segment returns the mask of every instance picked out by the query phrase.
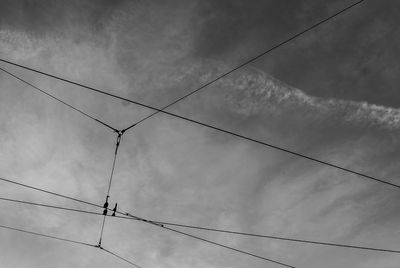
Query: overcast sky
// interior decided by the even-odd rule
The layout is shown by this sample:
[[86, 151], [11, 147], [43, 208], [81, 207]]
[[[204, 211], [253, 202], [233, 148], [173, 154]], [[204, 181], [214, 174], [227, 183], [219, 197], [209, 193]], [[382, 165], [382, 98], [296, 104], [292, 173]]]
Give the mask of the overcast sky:
[[[124, 134], [118, 156], [110, 196], [111, 207], [118, 201], [119, 208], [150, 219], [263, 234], [400, 250], [399, 189], [324, 166], [165, 115], [158, 114]], [[162, 107], [225, 71], [350, 4], [349, 0], [327, 1], [316, 0], [252, 1], [237, 0], [179, 1], [0, 0], [0, 57], [102, 89], [112, 93], [158, 107]], [[400, 135], [399, 46], [399, 4], [394, 0], [368, 1], [173, 106], [169, 111], [399, 184]], [[0, 176], [102, 205], [106, 196], [116, 137], [110, 130], [34, 90], [4, 73], [0, 73]], [[103, 246], [144, 267], [272, 267], [280, 266], [201, 242], [142, 223], [108, 217], [104, 229]], [[185, 231], [300, 268], [348, 268], [398, 267], [400, 255], [310, 245], [189, 230]], [[0, 267], [131, 267], [100, 250], [0, 229]], [[97, 244], [103, 217], [48, 209], [0, 201], [0, 224]], [[2, 67], [118, 129], [124, 128], [146, 116], [152, 111], [1, 63]], [[98, 212], [102, 211], [71, 201], [0, 182], [0, 197], [4, 197], [77, 208]]]

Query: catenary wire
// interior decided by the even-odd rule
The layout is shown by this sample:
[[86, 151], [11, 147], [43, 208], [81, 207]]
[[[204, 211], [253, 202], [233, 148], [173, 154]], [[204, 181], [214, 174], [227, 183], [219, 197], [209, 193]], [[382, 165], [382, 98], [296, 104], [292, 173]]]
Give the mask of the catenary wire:
[[112, 130], [115, 131], [115, 129], [106, 123], [96, 118], [77, 108], [71, 105], [57, 97], [43, 90], [29, 82], [14, 74], [0, 67], [0, 70], [16, 79], [25, 84], [48, 96], [49, 97], [63, 104], [68, 107], [85, 116], [95, 121]]
[[[227, 130], [221, 128], [216, 126], [198, 121], [176, 114], [145, 105], [143, 105], [151, 109], [157, 110], [165, 114], [202, 126], [233, 136], [261, 145], [271, 148], [302, 158], [312, 161], [316, 163], [320, 164], [344, 171], [348, 173], [354, 174], [364, 178], [379, 182], [393, 187], [400, 188], [400, 185], [398, 185], [389, 181], [382, 179], [356, 171], [322, 160], [312, 157], [275, 145], [265, 142], [249, 137]], [[135, 103], [137, 103], [133, 101], [118, 96], [118, 98]], [[0, 59], [1, 62], [5, 60]]]
[[[291, 267], [293, 268], [293, 266], [287, 265], [258, 255], [238, 249], [221, 244], [205, 239], [198, 237], [167, 227], [161, 225], [154, 222], [149, 221], [127, 213], [118, 212], [118, 214], [121, 214], [129, 217], [136, 218], [141, 221], [156, 226], [169, 230], [173, 232], [182, 234], [202, 241], [219, 246], [244, 254], [268, 261], [275, 262], [273, 263], [281, 264], [287, 267]], [[22, 186], [26, 187], [51, 194], [56, 195], [61, 197], [65, 197], [72, 200], [96, 206], [97, 207], [101, 207], [101, 206], [85, 201], [80, 200], [75, 198], [68, 197], [64, 195], [59, 194], [45, 190], [35, 187], [29, 186], [25, 184], [17, 183], [7, 179], [0, 178], [0, 180], [1, 180], [12, 183]], [[101, 246], [100, 242], [98, 246], [96, 247], [101, 247]]]
[[330, 20], [345, 12], [354, 7], [360, 4], [366, 0], [360, 0], [344, 8], [332, 15], [306, 28], [300, 32], [281, 42], [277, 44], [265, 51], [244, 62], [224, 73], [220, 75], [208, 82], [202, 85], [196, 89], [181, 97], [165, 106], [160, 109], [161, 111], [156, 111], [153, 113], [138, 121], [124, 130], [128, 130], [135, 126], [152, 117], [160, 112], [187, 98], [192, 95], [209, 86], [238, 70], [262, 57], [280, 47], [292, 41], [302, 35], [308, 32]]
[[5, 182], [13, 184], [27, 188], [38, 191], [42, 192], [56, 196], [64, 198], [75, 201], [76, 202], [82, 203], [100, 208], [102, 208], [104, 207], [94, 203], [93, 203], [79, 199], [65, 195], [57, 193], [52, 191], [46, 190], [36, 187], [25, 184], [4, 178], [0, 177], [0, 180]]
[[79, 241], [63, 238], [55, 236], [49, 235], [44, 234], [26, 230], [12, 227], [3, 225], [0, 225], [0, 228], [16, 231], [24, 233], [26, 233], [38, 236], [49, 238], [61, 241], [68, 242], [76, 244], [84, 245], [85, 246], [96, 247], [96, 245], [91, 244]]
[[[287, 267], [291, 268], [295, 268], [295, 267], [278, 261], [268, 258], [245, 251], [229, 246], [219, 243], [190, 234], [171, 228], [165, 226], [161, 226], [163, 228], [171, 231], [177, 233], [205, 242], [211, 244], [240, 253], [266, 261], [281, 265]], [[160, 225], [155, 224], [157, 225], [155, 226], [160, 226]]]
[[[382, 179], [356, 171], [322, 160], [300, 153], [275, 145], [252, 138], [227, 130], [221, 128], [210, 124], [204, 123], [176, 114], [169, 112], [135, 101], [91, 87], [63, 78], [19, 64], [0, 58], [0, 61], [15, 66], [34, 72], [68, 83], [93, 91], [109, 96], [129, 102], [153, 110], [202, 126], [213, 129], [220, 132], [230, 135], [268, 147], [299, 157], [324, 165], [350, 173], [368, 179], [388, 185], [393, 187], [400, 188], [400, 185], [391, 182], [385, 179]], [[331, 16], [336, 16], [339, 14], [364, 1], [364, 0], [357, 2], [343, 10]], [[324, 19], [329, 21], [330, 18]]]
[[10, 202], [19, 203], [23, 204], [36, 206], [43, 207], [56, 209], [69, 211], [82, 213], [96, 215], [103, 215], [102, 213], [89, 211], [85, 210], [77, 209], [73, 208], [69, 208], [60, 206], [51, 205], [40, 203], [28, 201], [21, 200], [8, 198], [0, 197], [1, 202], [2, 201], [6, 201]]
[[[117, 216], [106, 215], [109, 217], [113, 217], [123, 219], [139, 221], [150, 222], [155, 223], [153, 224], [172, 226], [193, 229], [216, 232], [238, 235], [255, 237], [294, 242], [319, 245], [337, 247], [365, 250], [383, 252], [396, 253], [400, 253], [400, 250], [385, 249], [379, 248], [358, 246], [354, 245], [343, 244], [318, 241], [284, 237], [242, 232], [220, 229], [205, 227], [182, 224], [170, 222], [154, 220], [149, 220], [135, 216], [131, 215], [129, 218], [125, 212], [115, 211], [119, 214], [124, 216], [115, 215]], [[83, 210], [51, 205], [14, 199], [0, 197], [0, 200], [19, 203], [43, 207], [63, 210], [87, 214], [102, 216], [102, 213], [94, 212]]]
[[[113, 162], [108, 185], [106, 199], [106, 203], [108, 200], [110, 191], [112, 183], [113, 175], [114, 173], [116, 160], [120, 143], [123, 133], [124, 132], [118, 132], [115, 148], [115, 154], [114, 152]], [[103, 236], [104, 228], [105, 224], [106, 216], [105, 214], [103, 217], [101, 229], [100, 233], [99, 244], [100, 246]], [[107, 207], [106, 209], [108, 209]]]
[[90, 247], [99, 248], [104, 251], [112, 255], [117, 258], [118, 258], [128, 263], [133, 266], [138, 267], [136, 268], [141, 268], [141, 267], [134, 263], [105, 248], [104, 247], [100, 247], [97, 245], [92, 244], [75, 240], [74, 240], [63, 238], [56, 236], [48, 235], [36, 232], [26, 230], [12, 227], [3, 225], [0, 225], [0, 229], [1, 228], [9, 230], [16, 231], [33, 235], [52, 239], [61, 241], [66, 242], [77, 244]]
[[99, 246], [100, 249], [116, 257], [133, 266], [138, 268], [142, 268], [140, 266], [127, 259], [122, 257], [111, 251], [107, 249], [102, 246]]

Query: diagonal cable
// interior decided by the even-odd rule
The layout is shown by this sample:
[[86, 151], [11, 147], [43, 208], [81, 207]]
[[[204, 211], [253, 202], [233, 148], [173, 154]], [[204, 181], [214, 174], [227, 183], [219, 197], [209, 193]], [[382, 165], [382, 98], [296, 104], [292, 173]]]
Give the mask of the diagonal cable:
[[[118, 212], [118, 214], [121, 214], [130, 217], [135, 218], [139, 220], [147, 223], [153, 225], [172, 231], [176, 233], [180, 233], [199, 240], [210, 243], [210, 244], [219, 245], [219, 243], [218, 243], [198, 237], [167, 227], [164, 226], [155, 222], [149, 221], [130, 214], [128, 213], [124, 213]], [[12, 183], [32, 189], [33, 189], [66, 198], [79, 202], [92, 205], [97, 207], [101, 207], [101, 206], [85, 201], [84, 201], [74, 198], [52, 192], [35, 187], [29, 186], [25, 184], [17, 183], [7, 179], [0, 178], [0, 180], [1, 180]], [[220, 245], [220, 246], [234, 251], [261, 259], [281, 264], [281, 263], [261, 256], [248, 252], [221, 244]], [[98, 244], [97, 247], [101, 247], [101, 239]], [[287, 267], [291, 267], [293, 268], [293, 266], [282, 264], [283, 265]]]
[[[107, 191], [106, 200], [106, 204], [108, 201], [109, 195], [112, 183], [113, 176], [115, 168], [115, 165], [119, 147], [123, 133], [125, 132], [123, 131], [119, 131], [118, 130], [117, 135], [115, 150], [114, 154], [112, 167], [110, 177], [108, 186]], [[99, 241], [99, 245], [101, 245], [101, 243], [103, 235], [106, 217], [106, 214], [104, 214], [102, 222], [102, 224]], [[105, 206], [104, 208], [108, 210], [107, 206], [106, 208]]]
[[106, 123], [100, 120], [73, 106], [64, 101], [45, 91], [36, 86], [31, 83], [12, 73], [0, 67], [0, 70], [18, 80], [35, 89], [40, 92], [57, 101], [72, 109], [81, 114], [95, 121], [112, 130], [115, 131], [115, 129]]
[[94, 203], [93, 203], [79, 199], [69, 196], [61, 194], [51, 191], [43, 189], [25, 184], [4, 178], [0, 177], [0, 181], [3, 181], [8, 183], [13, 184], [27, 188], [38, 191], [46, 193], [52, 195], [64, 198], [77, 202], [93, 206], [100, 208], [102, 208], [104, 207]]
[[[149, 220], [135, 216], [126, 216], [129, 214], [123, 212], [117, 211], [115, 212], [119, 214], [124, 216], [115, 215], [117, 216], [106, 215], [109, 217], [115, 217], [115, 218], [131, 220], [153, 223], [160, 226], [171, 226], [208, 231], [224, 233], [238, 235], [277, 240], [310, 244], [326, 246], [339, 247], [382, 252], [395, 253], [400, 253], [400, 250], [387, 249], [381, 248], [370, 247], [366, 247], [354, 245], [344, 244], [325, 242], [312, 240], [308, 240], [296, 238], [291, 238], [278, 236], [266, 235], [251, 233], [220, 229], [205, 227], [182, 224], [170, 222]], [[88, 214], [102, 216], [102, 213], [94, 212], [83, 210], [51, 205], [27, 201], [13, 199], [0, 197], [0, 200], [36, 206], [56, 209]]]
[[0, 201], [5, 201], [10, 202], [19, 203], [23, 204], [36, 206], [49, 208], [62, 210], [76, 212], [88, 214], [97, 215], [104, 215], [101, 213], [84, 210], [72, 208], [70, 208], [59, 206], [51, 205], [40, 203], [28, 201], [14, 199], [8, 198], [0, 197]]
[[205, 88], [211, 85], [234, 72], [255, 61], [269, 53], [290, 42], [302, 35], [308, 32], [343, 13], [360, 4], [366, 0], [360, 0], [344, 8], [332, 15], [306, 28], [298, 33], [283, 41], [266, 50], [250, 59], [244, 62], [224, 73], [220, 75], [208, 82], [202, 85], [196, 89], [183, 96], [163, 107], [159, 110], [138, 121], [124, 130], [128, 130], [168, 108]]
[[[0, 62], [2, 62], [28, 70], [43, 75], [68, 83], [102, 94], [122, 100], [159, 112], [196, 124], [202, 126], [209, 128], [252, 142], [284, 152], [299, 157], [324, 165], [350, 173], [368, 179], [388, 185], [393, 187], [400, 188], [400, 185], [390, 182], [386, 179], [382, 179], [343, 167], [336, 164], [305, 155], [282, 147], [258, 140], [215, 126], [172, 113], [135, 101], [98, 89], [57, 76], [41, 71], [19, 64], [0, 58]], [[306, 29], [294, 36], [278, 45], [274, 49], [292, 40], [302, 34], [312, 29], [357, 5], [366, 0], [361, 0], [332, 15], [329, 17]], [[126, 129], [128, 129], [138, 124], [137, 122]]]
[[117, 258], [118, 258], [131, 265], [138, 268], [140, 268], [142, 267], [138, 265], [127, 259], [122, 257], [115, 253], [101, 246], [99, 248], [104, 251], [116, 257]]
[[211, 244], [230, 250], [243, 254], [260, 259], [266, 261], [281, 265], [287, 267], [291, 268], [295, 268], [296, 267], [275, 260], [258, 255], [229, 246], [219, 243], [206, 239], [190, 234], [171, 228], [165, 226], [161, 228], [163, 228], [171, 231], [177, 233], [205, 242]]
[[76, 244], [84, 245], [85, 246], [96, 247], [96, 245], [90, 244], [88, 243], [75, 240], [68, 239], [55, 236], [49, 235], [44, 234], [26, 230], [12, 227], [3, 225], [0, 225], [0, 228], [16, 231], [33, 235], [49, 238], [56, 240], [73, 243]]

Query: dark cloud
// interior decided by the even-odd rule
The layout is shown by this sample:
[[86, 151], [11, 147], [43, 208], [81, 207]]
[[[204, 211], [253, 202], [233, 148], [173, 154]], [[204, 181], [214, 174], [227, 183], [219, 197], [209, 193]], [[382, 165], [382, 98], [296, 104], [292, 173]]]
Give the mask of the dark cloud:
[[70, 1], [54, 0], [4, 0], [0, 2], [0, 23], [2, 28], [9, 28], [28, 33], [38, 37], [51, 34], [63, 35], [80, 29], [89, 33], [88, 31], [100, 31], [112, 14], [112, 12], [122, 5], [127, 0], [101, 0], [97, 1], [91, 0], [74, 0]]

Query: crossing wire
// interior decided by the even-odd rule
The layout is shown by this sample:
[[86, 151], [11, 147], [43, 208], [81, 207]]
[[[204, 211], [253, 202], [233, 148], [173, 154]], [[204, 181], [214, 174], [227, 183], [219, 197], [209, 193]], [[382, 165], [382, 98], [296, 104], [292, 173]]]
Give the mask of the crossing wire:
[[49, 238], [61, 241], [68, 242], [76, 244], [84, 245], [85, 246], [96, 247], [96, 245], [91, 244], [75, 240], [68, 239], [55, 236], [49, 235], [44, 234], [26, 230], [12, 227], [3, 225], [0, 225], [0, 228], [16, 231], [29, 234], [35, 235], [37, 236]]
[[[248, 252], [235, 248], [228, 246], [212, 241], [202, 238], [183, 232], [167, 227], [163, 226], [163, 225], [140, 218], [128, 213], [116, 212], [119, 214], [121, 214], [129, 217], [136, 218], [141, 221], [156, 226], [161, 227], [167, 230], [169, 230], [173, 232], [182, 234], [193, 238], [228, 249], [237, 252], [251, 256], [256, 258], [261, 259], [283, 265], [287, 267], [295, 268], [293, 266], [287, 265], [271, 259], [267, 258]], [[79, 200], [79, 199], [68, 197], [64, 195], [59, 194], [45, 190], [30, 186], [20, 183], [16, 183], [10, 180], [1, 178], [0, 179], [7, 182], [14, 183], [18, 185], [26, 187], [51, 194], [56, 195], [61, 197], [65, 197], [72, 200], [88, 204], [92, 204], [90, 202], [84, 201]], [[97, 247], [101, 248], [101, 246], [100, 242], [97, 246]], [[101, 206], [94, 204], [93, 205], [97, 207], [101, 207]]]
[[59, 237], [31, 231], [26, 230], [8, 226], [4, 225], [0, 225], [0, 229], [1, 228], [8, 230], [16, 231], [18, 232], [25, 233], [37, 236], [42, 237], [48, 238], [60, 241], [72, 243], [90, 247], [99, 248], [104, 251], [128, 263], [133, 266], [138, 267], [136, 268], [141, 268], [141, 267], [134, 263], [105, 248], [104, 247], [100, 247], [97, 245], [92, 244], [75, 240], [68, 239]]
[[[113, 176], [115, 168], [115, 165], [119, 147], [121, 140], [122, 136], [124, 132], [118, 131], [117, 136], [115, 150], [114, 154], [112, 167], [109, 182], [107, 190], [106, 201], [107, 203], [108, 201], [109, 195], [112, 183]], [[102, 222], [102, 224], [99, 241], [99, 244], [100, 246], [102, 241], [104, 229], [106, 217], [106, 215], [104, 215]], [[109, 209], [105, 207], [107, 210]]]
[[211, 85], [225, 77], [255, 61], [269, 53], [286, 44], [292, 41], [302, 35], [308, 32], [330, 20], [345, 12], [358, 5], [366, 0], [360, 0], [348, 6], [334, 14], [306, 28], [298, 33], [266, 50], [250, 59], [233, 68], [226, 72], [218, 76], [212, 80], [202, 85], [196, 89], [181, 97], [165, 106], [159, 110], [138, 121], [124, 130], [128, 130], [168, 108], [207, 87]]
[[27, 81], [16, 75], [0, 67], [0, 70], [14, 78], [27, 85], [46, 95], [51, 98], [63, 104], [68, 107], [85, 116], [95, 121], [112, 130], [115, 131], [115, 129], [106, 123], [96, 118], [77, 108], [49, 93]]
[[[352, 174], [390, 186], [400, 189], [400, 185], [394, 183], [386, 179], [382, 179], [357, 171], [326, 161], [322, 160], [288, 149], [249, 137], [205, 123], [157, 108], [132, 100], [98, 89], [57, 76], [41, 71], [19, 64], [0, 58], [0, 62], [3, 62], [15, 66], [62, 81], [71, 84], [96, 92], [112, 97], [132, 103], [174, 117], [205, 127], [230, 135], [261, 145], [280, 151], [323, 165], [327, 166]], [[320, 22], [313, 26], [315, 27], [357, 5], [364, 1], [364, 0], [357, 2]], [[139, 120], [136, 125], [140, 122]], [[131, 127], [136, 124], [129, 126]]]
[[[125, 212], [115, 211], [119, 214], [124, 216], [113, 216], [117, 218], [133, 220], [147, 222], [161, 227], [166, 225], [200, 230], [216, 232], [239, 235], [248, 236], [278, 240], [294, 242], [327, 246], [347, 248], [375, 251], [383, 252], [396, 253], [400, 253], [400, 250], [386, 249], [360, 246], [344, 244], [324, 242], [294, 238], [283, 237], [279, 236], [263, 235], [259, 234], [249, 233], [227, 230], [205, 227], [196, 226], [162, 221], [148, 220]], [[94, 212], [83, 210], [63, 207], [39, 203], [8, 198], [0, 197], [0, 200], [19, 203], [50, 208], [70, 211], [94, 215], [104, 215], [101, 213]], [[101, 207], [99, 206], [93, 204], [97, 207]], [[81, 202], [88, 203], [83, 201]], [[113, 217], [108, 215], [106, 216]]]
[[122, 257], [111, 251], [107, 249], [102, 246], [99, 246], [100, 249], [116, 257], [133, 266], [138, 268], [142, 268], [140, 266], [127, 259]]
[[[284, 237], [242, 232], [236, 231], [204, 227], [176, 223], [154, 220], [149, 220], [136, 216], [129, 214], [132, 216], [125, 216], [130, 213], [119, 212], [121, 211], [115, 211], [119, 214], [124, 216], [115, 215], [117, 216], [106, 215], [109, 217], [113, 217], [121, 219], [140, 221], [153, 223], [157, 225], [164, 226], [172, 226], [193, 229], [216, 232], [238, 235], [277, 240], [287, 241], [300, 243], [311, 244], [326, 246], [339, 247], [382, 252], [395, 253], [400, 254], [400, 250], [385, 249], [379, 248], [367, 247], [345, 244], [334, 243], [311, 240]], [[40, 203], [33, 202], [0, 197], [0, 200], [25, 204], [42, 207], [57, 209], [81, 213], [102, 216], [102, 213], [93, 212], [84, 210], [51, 205]]]

